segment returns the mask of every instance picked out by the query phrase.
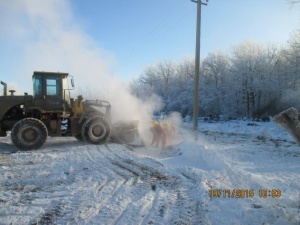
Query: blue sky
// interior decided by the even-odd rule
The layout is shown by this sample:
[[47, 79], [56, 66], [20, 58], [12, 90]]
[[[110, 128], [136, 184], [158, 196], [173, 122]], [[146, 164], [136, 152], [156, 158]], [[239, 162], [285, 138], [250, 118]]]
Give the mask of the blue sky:
[[[47, 1], [31, 0], [14, 0], [8, 1], [0, 0], [0, 80], [3, 80], [19, 90], [31, 92], [31, 75], [34, 70], [45, 70], [69, 72], [75, 76], [76, 83], [85, 88], [92, 86], [96, 80], [101, 81], [101, 85], [109, 85], [109, 79], [113, 76], [118, 78], [125, 82], [140, 75], [147, 65], [151, 65], [161, 60], [180, 60], [185, 57], [193, 57], [195, 50], [196, 4], [188, 0], [130, 0], [124, 1], [91, 0], [87, 1], [79, 0], [51, 0]], [[234, 0], [229, 1], [219, 0], [210, 0], [207, 6], [202, 6], [201, 53], [202, 57], [213, 51], [218, 50], [229, 52], [231, 47], [247, 40], [284, 45], [289, 37], [290, 33], [300, 28], [300, 4], [291, 7], [286, 0], [254, 0], [250, 1]]]
[[[196, 5], [189, 0], [154, 0], [148, 1], [143, 0], [139, 1], [123, 1], [117, 4], [113, 1], [100, 1], [88, 4], [78, 1], [74, 6], [74, 10], [79, 16], [81, 22], [85, 24], [86, 32], [98, 39], [102, 47], [116, 53], [117, 60], [116, 73], [124, 71], [124, 75], [129, 77], [139, 75], [145, 65], [154, 63], [159, 60], [167, 59], [178, 60], [185, 56], [193, 56], [195, 51]], [[203, 57], [209, 52], [216, 50], [230, 51], [231, 46], [238, 44], [242, 41], [247, 39], [278, 44], [284, 44], [289, 36], [290, 32], [300, 27], [300, 11], [298, 7], [291, 8], [285, 0], [258, 0], [248, 1], [234, 0], [230, 1], [210, 0], [207, 6], [202, 7], [201, 53]]]

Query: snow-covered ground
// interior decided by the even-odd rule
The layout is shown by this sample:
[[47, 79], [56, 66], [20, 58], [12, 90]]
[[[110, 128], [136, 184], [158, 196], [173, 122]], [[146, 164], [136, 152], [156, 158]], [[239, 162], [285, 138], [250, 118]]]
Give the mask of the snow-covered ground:
[[[216, 123], [200, 122], [197, 142], [185, 129], [178, 131], [176, 143], [170, 147], [163, 149], [148, 147], [133, 148], [115, 144], [97, 146], [79, 142], [72, 138], [49, 138], [45, 145], [38, 151], [18, 152], [11, 142], [9, 137], [0, 138], [0, 224], [278, 224], [300, 224], [300, 148], [286, 132], [272, 122], [229, 121]], [[250, 123], [258, 126], [246, 126]]]

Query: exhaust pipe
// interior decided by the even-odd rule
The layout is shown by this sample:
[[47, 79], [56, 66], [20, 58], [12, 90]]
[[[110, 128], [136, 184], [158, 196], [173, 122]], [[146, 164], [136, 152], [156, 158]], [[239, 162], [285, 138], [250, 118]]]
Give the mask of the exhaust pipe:
[[7, 84], [5, 82], [1, 81], [1, 85], [5, 86], [4, 87], [3, 94], [5, 97], [7, 94]]

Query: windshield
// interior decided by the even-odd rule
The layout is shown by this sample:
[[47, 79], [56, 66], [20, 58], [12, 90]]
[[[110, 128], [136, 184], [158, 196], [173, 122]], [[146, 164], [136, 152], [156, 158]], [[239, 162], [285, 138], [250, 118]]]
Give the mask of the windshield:
[[34, 96], [38, 95], [42, 95], [42, 79], [41, 75], [35, 75], [33, 79], [33, 94]]

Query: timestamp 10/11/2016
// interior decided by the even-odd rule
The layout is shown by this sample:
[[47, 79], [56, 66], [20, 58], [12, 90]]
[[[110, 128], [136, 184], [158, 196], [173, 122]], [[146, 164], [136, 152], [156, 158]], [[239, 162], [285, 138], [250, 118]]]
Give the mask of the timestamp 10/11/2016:
[[[209, 197], [212, 198], [253, 198], [255, 195], [255, 193], [253, 189], [210, 189], [209, 192]], [[261, 198], [269, 198], [267, 197], [276, 198], [280, 198], [281, 196], [281, 190], [279, 189], [260, 189], [258, 192], [258, 196]]]

